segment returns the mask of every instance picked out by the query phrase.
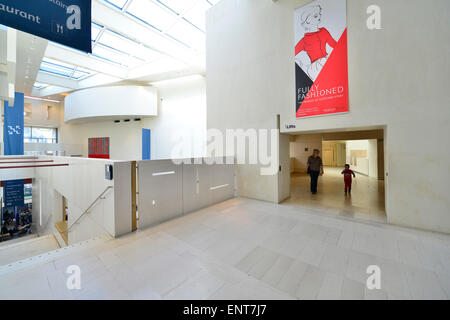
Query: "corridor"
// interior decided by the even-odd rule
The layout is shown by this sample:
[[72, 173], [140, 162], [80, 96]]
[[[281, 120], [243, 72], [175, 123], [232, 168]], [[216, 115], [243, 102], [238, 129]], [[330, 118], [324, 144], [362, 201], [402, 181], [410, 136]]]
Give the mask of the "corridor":
[[353, 179], [352, 195], [345, 195], [344, 190], [344, 182], [341, 174], [342, 168], [325, 167], [323, 176], [319, 178], [318, 194], [312, 195], [310, 191], [310, 177], [305, 174], [300, 174], [296, 173], [291, 175], [291, 197], [282, 204], [300, 206], [315, 209], [320, 209], [336, 216], [377, 222], [386, 223], [384, 181], [380, 181], [361, 174], [355, 173], [357, 178]]

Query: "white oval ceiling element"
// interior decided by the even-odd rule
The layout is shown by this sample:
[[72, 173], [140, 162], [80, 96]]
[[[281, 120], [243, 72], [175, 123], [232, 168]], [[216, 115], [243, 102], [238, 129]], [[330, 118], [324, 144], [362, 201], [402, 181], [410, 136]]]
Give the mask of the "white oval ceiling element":
[[65, 122], [86, 122], [108, 120], [121, 120], [121, 119], [156, 116], [158, 115], [158, 104], [157, 91], [154, 87], [148, 86], [111, 86], [92, 88], [82, 90], [72, 93], [65, 98]]

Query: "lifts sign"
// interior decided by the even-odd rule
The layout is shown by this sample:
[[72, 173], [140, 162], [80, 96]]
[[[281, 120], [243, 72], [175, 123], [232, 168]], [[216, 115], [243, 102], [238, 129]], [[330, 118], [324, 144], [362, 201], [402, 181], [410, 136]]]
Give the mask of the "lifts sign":
[[346, 0], [316, 0], [310, 4], [296, 9], [294, 14], [295, 34], [296, 112], [296, 118], [333, 114], [349, 112], [348, 72], [347, 41]]
[[91, 44], [91, 0], [0, 0], [0, 24], [8, 26], [24, 32], [28, 33], [74, 48], [88, 53], [92, 53]]

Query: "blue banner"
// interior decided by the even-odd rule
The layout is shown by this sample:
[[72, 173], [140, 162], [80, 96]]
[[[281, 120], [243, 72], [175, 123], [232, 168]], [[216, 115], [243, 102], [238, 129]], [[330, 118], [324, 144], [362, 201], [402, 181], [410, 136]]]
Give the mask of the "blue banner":
[[23, 206], [24, 204], [24, 180], [11, 180], [9, 181], [5, 181], [4, 184], [4, 198], [5, 208], [19, 206]]
[[91, 0], [0, 0], [0, 23], [7, 26], [44, 38], [88, 53], [92, 53], [91, 40]]
[[10, 106], [6, 100], [4, 106], [4, 155], [24, 155], [24, 94], [15, 92], [14, 106]]

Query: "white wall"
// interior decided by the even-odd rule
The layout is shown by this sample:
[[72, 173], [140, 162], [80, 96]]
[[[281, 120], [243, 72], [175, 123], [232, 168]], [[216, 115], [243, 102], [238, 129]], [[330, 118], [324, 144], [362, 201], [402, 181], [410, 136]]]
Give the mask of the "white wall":
[[[164, 81], [153, 84], [158, 91], [159, 96], [158, 117], [144, 119], [143, 123], [143, 127], [152, 130], [151, 135], [151, 155], [153, 160], [162, 159], [182, 158], [195, 157], [201, 157], [205, 156], [206, 137], [206, 84], [204, 76], [193, 76], [168, 81]], [[190, 143], [191, 147], [182, 152], [178, 153], [176, 157], [172, 156], [173, 149], [181, 143], [180, 138], [186, 139]]]
[[25, 125], [56, 128], [60, 126], [60, 118], [62, 107], [60, 103], [39, 100], [29, 99], [25, 98], [24, 105], [25, 112], [27, 112], [27, 114], [24, 118]]
[[368, 140], [368, 152], [369, 170], [369, 174], [368, 174], [370, 177], [378, 179], [378, 150], [377, 140], [373, 139], [372, 140]]
[[[350, 164], [353, 171], [369, 176], [373, 178], [378, 178], [377, 151], [377, 140], [356, 140], [346, 141], [346, 163]], [[356, 166], [351, 164], [351, 150], [362, 150], [366, 151], [367, 156], [362, 158], [356, 159]]]
[[[227, 129], [278, 129], [277, 115], [280, 111], [280, 106], [289, 102], [289, 97], [294, 97], [284, 85], [280, 78], [289, 76], [288, 70], [281, 68], [280, 39], [281, 34], [278, 28], [274, 27], [277, 19], [268, 18], [273, 4], [271, 0], [256, 1], [222, 0], [207, 12], [206, 66], [207, 78], [207, 99], [208, 107], [207, 122], [208, 128], [218, 129], [223, 132]], [[261, 175], [261, 165], [238, 165], [238, 191], [240, 196], [273, 202], [279, 202], [279, 175]], [[278, 155], [273, 155], [275, 162], [279, 162]], [[266, 63], [269, 56], [271, 63]], [[279, 93], [284, 91], [286, 95]]]
[[[350, 164], [350, 168], [356, 172], [366, 175], [370, 174], [369, 173], [368, 152], [368, 140], [354, 140], [350, 141], [346, 141], [346, 163]], [[356, 165], [351, 165], [351, 152], [360, 150], [366, 151], [367, 157], [356, 158]]]
[[[91, 212], [80, 219], [79, 224], [75, 224], [69, 233], [69, 244], [75, 243], [95, 237], [107, 234], [114, 236], [119, 236], [131, 232], [131, 165], [127, 162], [118, 162], [94, 159], [85, 159], [62, 157], [49, 157], [43, 156], [39, 159], [50, 159], [58, 163], [68, 163], [70, 166], [43, 168], [36, 168], [33, 183], [33, 219], [36, 231], [41, 234], [51, 232], [55, 223], [54, 219], [59, 214], [54, 211], [61, 211], [57, 203], [60, 194], [68, 200], [69, 214], [68, 226], [72, 226], [75, 222], [104, 190], [109, 186], [114, 187], [93, 207]], [[114, 168], [114, 181], [105, 180], [105, 164], [112, 164]]]
[[136, 160], [142, 158], [142, 122], [135, 122], [135, 121], [115, 123], [112, 120], [108, 121], [68, 124], [62, 123], [59, 132], [59, 141], [64, 144], [70, 144], [81, 145], [82, 156], [88, 157], [88, 139], [99, 137], [110, 137], [110, 157], [114, 160]]
[[[198, 76], [157, 83], [153, 85], [158, 91], [158, 117], [142, 117], [140, 122], [133, 121], [116, 123], [112, 120], [81, 123], [64, 123], [64, 115], [62, 115], [60, 129], [60, 142], [64, 144], [81, 144], [83, 157], [88, 157], [88, 139], [92, 137], [110, 137], [110, 155], [113, 160], [137, 160], [142, 159], [142, 128], [151, 129], [151, 153], [152, 159], [170, 159], [173, 149], [179, 142], [173, 138], [180, 135], [191, 141], [195, 141], [200, 146], [196, 148], [201, 150], [200, 145], [204, 144], [206, 133], [206, 104], [205, 79]], [[181, 158], [186, 157], [203, 156], [203, 152], [195, 152], [195, 147], [191, 152], [186, 152]]]
[[[270, 126], [276, 114], [281, 113], [281, 128], [283, 132], [306, 132], [328, 130], [340, 131], [350, 128], [385, 128], [385, 169], [388, 174], [386, 178], [386, 209], [389, 223], [450, 233], [449, 197], [450, 181], [449, 171], [450, 149], [442, 147], [450, 134], [450, 96], [448, 92], [448, 76], [450, 72], [450, 42], [441, 40], [450, 38], [450, 30], [441, 23], [450, 19], [450, 2], [446, 0], [436, 0], [431, 3], [423, 0], [364, 0], [347, 2], [348, 24], [350, 113], [342, 115], [321, 117], [297, 120], [295, 114], [294, 34], [293, 21], [293, 9], [310, 2], [306, 0], [286, 0], [274, 2], [270, 0], [223, 0], [210, 10], [207, 16], [208, 125], [241, 126], [263, 128]], [[368, 30], [366, 26], [366, 12], [368, 5], [379, 5], [382, 13], [382, 30]], [[246, 194], [255, 194], [255, 199], [265, 195], [258, 182]], [[429, 149], [441, 151], [438, 157], [429, 158]], [[246, 179], [255, 180], [256, 172]], [[286, 129], [286, 125], [296, 125], [294, 129]], [[276, 191], [278, 186], [271, 184]], [[425, 151], [421, 146], [427, 146]]]
[[[321, 157], [322, 155], [322, 135], [318, 134], [312, 134], [308, 135], [301, 135], [295, 136], [295, 141], [290, 141], [290, 157], [295, 158], [294, 165], [294, 172], [299, 173], [306, 173], [307, 167], [307, 163], [309, 156], [313, 155], [313, 150], [317, 148], [320, 152]], [[305, 151], [306, 148], [309, 151]]]

